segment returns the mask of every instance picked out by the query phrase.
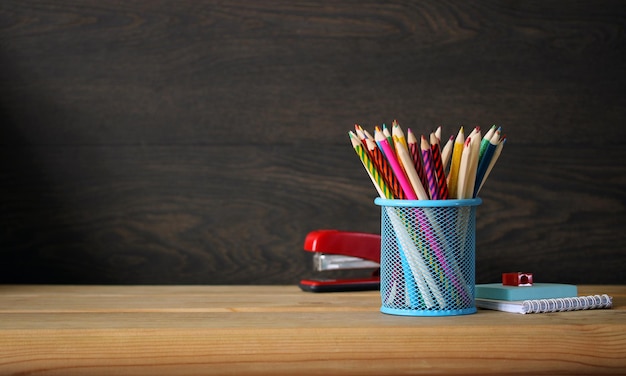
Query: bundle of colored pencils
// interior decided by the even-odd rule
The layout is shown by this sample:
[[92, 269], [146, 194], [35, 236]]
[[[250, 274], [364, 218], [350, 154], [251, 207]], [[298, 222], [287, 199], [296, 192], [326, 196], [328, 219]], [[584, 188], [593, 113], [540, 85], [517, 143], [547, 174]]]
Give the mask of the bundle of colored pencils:
[[380, 196], [387, 199], [431, 200], [466, 199], [477, 197], [500, 155], [506, 139], [500, 128], [493, 125], [483, 137], [478, 126], [465, 138], [463, 127], [441, 147], [441, 126], [427, 137], [423, 135], [419, 138], [408, 128], [406, 137], [398, 122], [394, 120], [391, 129], [383, 125], [382, 129], [376, 126], [373, 135], [359, 125], [355, 125], [355, 131], [349, 131], [349, 137], [353, 147], [363, 164]]

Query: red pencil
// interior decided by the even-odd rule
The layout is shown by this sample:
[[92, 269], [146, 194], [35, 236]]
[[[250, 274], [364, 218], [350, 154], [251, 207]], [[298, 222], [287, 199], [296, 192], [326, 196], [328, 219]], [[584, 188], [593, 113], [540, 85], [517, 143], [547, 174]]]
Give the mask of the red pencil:
[[374, 141], [367, 138], [366, 141], [368, 152], [372, 157], [374, 164], [391, 190], [395, 199], [406, 199], [406, 196], [400, 185], [400, 184], [388, 163], [383, 153], [378, 147]]

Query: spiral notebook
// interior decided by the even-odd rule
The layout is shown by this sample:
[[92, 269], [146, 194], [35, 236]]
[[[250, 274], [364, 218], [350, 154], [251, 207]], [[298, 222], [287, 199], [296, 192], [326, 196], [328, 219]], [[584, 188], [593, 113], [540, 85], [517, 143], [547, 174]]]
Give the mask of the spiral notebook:
[[482, 308], [522, 314], [538, 313], [571, 311], [595, 309], [606, 309], [612, 307], [612, 297], [605, 294], [601, 295], [596, 295], [569, 297], [512, 301], [482, 298], [476, 298], [476, 306]]

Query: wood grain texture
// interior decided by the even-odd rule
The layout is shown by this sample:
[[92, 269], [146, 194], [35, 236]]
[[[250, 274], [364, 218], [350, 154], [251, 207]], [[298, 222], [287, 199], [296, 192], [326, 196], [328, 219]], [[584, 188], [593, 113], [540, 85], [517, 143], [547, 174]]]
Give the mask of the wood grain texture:
[[471, 315], [452, 317], [405, 317], [386, 315], [379, 312], [380, 298], [377, 292], [330, 294], [303, 293], [294, 286], [16, 286], [0, 285], [0, 373], [6, 374], [78, 375], [147, 374], [187, 375], [192, 374], [237, 375], [290, 374], [309, 375], [487, 374], [518, 375], [520, 369], [537, 374], [621, 374], [626, 367], [625, 328], [626, 291], [623, 286], [580, 286], [580, 294], [606, 293], [613, 296], [613, 309], [530, 315], [522, 315], [483, 310]]
[[626, 115], [624, 5], [621, 1], [536, 2], [340, 1], [130, 1], [122, 2], [68, 1], [3, 1], [0, 10], [0, 135], [0, 282], [27, 283], [255, 284], [295, 283], [310, 272], [309, 257], [300, 251], [305, 234], [320, 227], [379, 232], [379, 212], [372, 202], [375, 193], [348, 142], [346, 132], [357, 122], [368, 128], [394, 119], [422, 134], [441, 124], [449, 135], [461, 126], [501, 124], [509, 138], [504, 153], [482, 193], [484, 203], [478, 211], [477, 282], [493, 282], [503, 271], [528, 270], [544, 282], [595, 283], [626, 283], [624, 192], [626, 174], [623, 121]]

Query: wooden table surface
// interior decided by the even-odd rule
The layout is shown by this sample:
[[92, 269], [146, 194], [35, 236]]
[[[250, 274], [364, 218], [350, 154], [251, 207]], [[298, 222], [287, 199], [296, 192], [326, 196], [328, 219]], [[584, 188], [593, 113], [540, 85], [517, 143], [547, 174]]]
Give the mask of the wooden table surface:
[[371, 375], [402, 374], [623, 374], [626, 370], [626, 286], [579, 286], [579, 295], [608, 293], [615, 300], [613, 309], [527, 315], [480, 310], [474, 315], [447, 317], [405, 317], [380, 314], [378, 292], [329, 293], [319, 294], [301, 292], [297, 286], [98, 286], [0, 285], [0, 375], [191, 375], [214, 374], [253, 375]]

